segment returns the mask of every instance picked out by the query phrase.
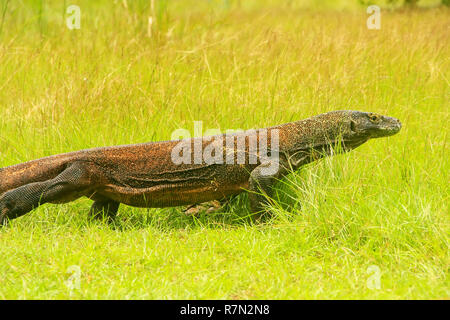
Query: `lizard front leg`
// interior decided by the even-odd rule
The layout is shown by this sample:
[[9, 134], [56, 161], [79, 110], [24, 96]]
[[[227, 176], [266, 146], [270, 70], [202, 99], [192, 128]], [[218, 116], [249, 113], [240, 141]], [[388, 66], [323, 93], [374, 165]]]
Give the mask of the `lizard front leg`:
[[200, 212], [204, 211], [207, 213], [211, 213], [215, 212], [219, 210], [223, 207], [223, 203], [221, 201], [217, 200], [213, 200], [204, 203], [198, 204], [189, 205], [186, 209], [183, 210], [183, 213], [189, 216], [195, 216], [199, 214]]
[[218, 211], [227, 207], [230, 203], [237, 195], [231, 195], [223, 198], [219, 200], [214, 200], [199, 204], [193, 204], [186, 207], [183, 211], [186, 215], [196, 215], [200, 213], [201, 211], [205, 211], [207, 213], [213, 213]]
[[273, 188], [279, 179], [288, 172], [288, 166], [278, 159], [276, 160], [271, 160], [264, 162], [253, 170], [250, 174], [249, 183], [249, 191], [250, 209], [256, 219], [259, 220], [268, 214], [269, 214], [266, 207], [269, 203], [268, 199], [270, 199], [273, 195]]

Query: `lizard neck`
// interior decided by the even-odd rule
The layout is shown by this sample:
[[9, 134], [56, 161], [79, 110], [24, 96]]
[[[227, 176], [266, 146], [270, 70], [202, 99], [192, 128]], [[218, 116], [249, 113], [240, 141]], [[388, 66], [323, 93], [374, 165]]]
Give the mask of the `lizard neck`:
[[369, 137], [350, 138], [343, 135], [340, 124], [333, 122], [328, 123], [318, 122], [313, 118], [286, 124], [279, 127], [280, 131], [280, 151], [289, 162], [294, 170], [304, 165], [317, 160], [326, 156], [331, 156], [337, 153], [344, 153], [352, 150], [369, 140]]

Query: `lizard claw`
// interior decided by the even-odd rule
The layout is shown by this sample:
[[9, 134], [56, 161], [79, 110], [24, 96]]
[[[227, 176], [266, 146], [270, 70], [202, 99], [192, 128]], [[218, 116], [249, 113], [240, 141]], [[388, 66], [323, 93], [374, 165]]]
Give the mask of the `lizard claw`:
[[6, 216], [7, 215], [4, 215], [0, 214], [0, 228], [6, 226], [8, 221], [6, 220], [8, 220]]
[[7, 222], [7, 217], [8, 209], [3, 205], [1, 205], [0, 210], [0, 227], [5, 226], [6, 226]]

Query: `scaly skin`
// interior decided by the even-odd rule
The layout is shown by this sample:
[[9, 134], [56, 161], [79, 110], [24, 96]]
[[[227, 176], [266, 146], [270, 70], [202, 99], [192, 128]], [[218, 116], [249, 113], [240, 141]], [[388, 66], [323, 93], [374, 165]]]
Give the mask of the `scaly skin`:
[[[172, 160], [172, 149], [179, 144], [181, 140], [89, 149], [52, 156], [0, 169], [0, 222], [2, 223], [25, 214], [43, 203], [64, 203], [85, 196], [95, 200], [90, 212], [92, 216], [106, 215], [111, 218], [115, 216], [120, 203], [138, 207], [167, 207], [202, 203], [207, 201], [224, 199], [247, 190], [249, 191], [250, 207], [253, 212], [264, 212], [267, 199], [272, 193], [272, 186], [281, 178], [293, 170], [327, 155], [333, 154], [339, 144], [342, 151], [350, 151], [370, 139], [395, 134], [400, 130], [401, 124], [397, 119], [365, 112], [353, 111], [333, 111], [308, 119], [259, 130], [252, 134], [238, 133], [235, 137], [245, 139], [245, 150], [236, 147], [227, 148], [226, 141], [217, 139], [224, 136], [205, 137], [188, 140], [190, 144], [200, 143], [204, 150], [217, 138], [216, 145], [223, 145], [223, 160], [227, 155], [235, 160], [232, 164], [222, 163], [206, 163], [204, 159], [201, 163], [177, 164]], [[270, 136], [274, 130], [279, 134], [279, 157], [268, 158], [248, 147], [254, 137], [260, 143], [264, 133], [267, 132], [267, 145], [269, 150], [276, 150]], [[245, 154], [245, 162], [236, 163], [239, 154]], [[256, 162], [250, 162], [251, 154], [256, 154]]]

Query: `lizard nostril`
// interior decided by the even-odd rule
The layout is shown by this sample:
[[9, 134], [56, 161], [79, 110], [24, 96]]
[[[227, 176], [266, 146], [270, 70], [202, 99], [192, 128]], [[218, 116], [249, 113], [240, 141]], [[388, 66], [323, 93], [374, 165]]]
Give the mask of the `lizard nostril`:
[[397, 119], [396, 118], [394, 123], [395, 127], [395, 130], [398, 131], [400, 130], [402, 126], [401, 122]]

